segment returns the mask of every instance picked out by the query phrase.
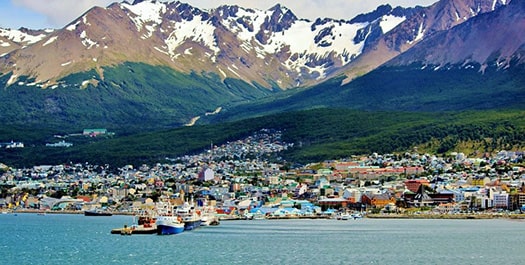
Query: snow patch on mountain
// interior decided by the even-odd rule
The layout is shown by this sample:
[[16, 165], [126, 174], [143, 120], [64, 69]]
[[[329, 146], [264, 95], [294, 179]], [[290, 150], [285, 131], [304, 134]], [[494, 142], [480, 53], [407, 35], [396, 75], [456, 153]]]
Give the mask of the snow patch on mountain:
[[2, 40], [0, 40], [0, 47], [9, 47], [12, 45], [10, 43], [6, 42], [5, 42]]
[[418, 32], [415, 38], [411, 41], [407, 41], [407, 43], [411, 44], [415, 42], [417, 42], [423, 39], [425, 35], [424, 23], [421, 23], [418, 29]]
[[48, 45], [52, 43], [57, 40], [58, 36], [55, 36], [50, 38], [42, 45], [43, 47]]
[[41, 40], [47, 36], [46, 34], [42, 33], [37, 35], [33, 35], [25, 33], [20, 30], [8, 29], [4, 29], [0, 28], [0, 36], [4, 37], [16, 43], [27, 45], [33, 44]]
[[388, 15], [381, 18], [380, 26], [384, 33], [388, 32], [397, 26], [401, 23], [407, 19], [404, 17], [399, 17], [391, 15]]
[[192, 41], [203, 45], [211, 50], [217, 55], [220, 51], [217, 45], [214, 36], [214, 32], [216, 28], [211, 24], [206, 21], [203, 21], [201, 16], [197, 16], [190, 20], [182, 20], [181, 22], [177, 22], [175, 30], [168, 37], [165, 42], [168, 47], [168, 52], [172, 58], [176, 58], [177, 54], [175, 51], [182, 44], [187, 41]]
[[146, 2], [141, 2], [134, 5], [123, 3], [121, 6], [127, 9], [136, 15], [131, 18], [137, 26], [137, 30], [140, 31], [143, 27], [143, 25], [148, 23], [157, 24], [157, 25], [162, 23], [162, 16], [166, 11], [166, 4], [159, 2], [150, 2], [144, 1]]
[[79, 24], [82, 22], [78, 21], [76, 23], [69, 25], [66, 27], [66, 30], [70, 31], [74, 31]]
[[99, 45], [98, 43], [88, 38], [86, 31], [82, 31], [81, 35], [80, 33], [81, 42], [87, 49], [91, 49], [93, 46], [98, 47]]

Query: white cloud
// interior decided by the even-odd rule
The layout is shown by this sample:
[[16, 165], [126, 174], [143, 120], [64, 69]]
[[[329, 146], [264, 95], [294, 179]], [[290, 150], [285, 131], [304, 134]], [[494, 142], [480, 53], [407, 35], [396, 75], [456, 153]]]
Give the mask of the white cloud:
[[[428, 6], [438, 0], [280, 0], [266, 1], [244, 0], [181, 0], [191, 5], [203, 9], [210, 9], [224, 4], [234, 5], [265, 10], [273, 6], [278, 3], [289, 8], [300, 18], [307, 18], [311, 19], [328, 17], [336, 19], [351, 19], [357, 14], [371, 11], [381, 4], [389, 3], [393, 6], [410, 6], [419, 5]], [[71, 22], [75, 19], [94, 6], [107, 6], [111, 3], [120, 0], [11, 0], [14, 5], [26, 8], [46, 17], [49, 24], [55, 27], [62, 27]], [[133, 0], [128, 0], [128, 2], [133, 2]]]
[[75, 19], [94, 6], [100, 6], [105, 7], [110, 3], [116, 1], [106, 0], [11, 0], [14, 5], [26, 8], [44, 16], [45, 16], [49, 24], [58, 27], [62, 27], [71, 22]]

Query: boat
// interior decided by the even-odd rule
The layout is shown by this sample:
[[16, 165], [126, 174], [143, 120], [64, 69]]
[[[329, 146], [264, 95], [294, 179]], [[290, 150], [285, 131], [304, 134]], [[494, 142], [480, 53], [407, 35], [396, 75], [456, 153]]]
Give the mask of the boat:
[[157, 210], [157, 216], [155, 221], [156, 231], [158, 235], [164, 235], [179, 234], [185, 231], [185, 225], [183, 219], [180, 215], [176, 213], [174, 207], [169, 203], [158, 209]]
[[176, 208], [176, 212], [175, 210], [176, 215], [181, 217], [184, 224], [184, 229], [187, 230], [193, 230], [201, 226], [202, 220], [201, 212], [199, 209], [195, 209], [195, 208], [192, 203], [185, 202], [184, 204]]
[[351, 216], [349, 213], [343, 212], [344, 213], [339, 213], [336, 215], [336, 219], [339, 220], [348, 220], [352, 217]]
[[218, 216], [214, 213], [216, 212], [214, 207], [204, 207], [201, 213], [201, 226], [210, 226], [219, 225], [220, 223]]
[[355, 213], [353, 214], [352, 215], [352, 216], [354, 220], [363, 218], [363, 215], [360, 213]]
[[157, 215], [150, 211], [139, 211], [138, 214], [133, 216], [133, 221], [131, 226], [123, 225], [125, 226], [122, 228], [111, 229], [111, 234], [129, 235], [136, 234], [157, 234], [156, 221]]
[[158, 216], [156, 220], [156, 230], [158, 235], [164, 235], [179, 234], [185, 231], [185, 224], [180, 216], [170, 215], [168, 216]]
[[94, 209], [84, 211], [84, 215], [87, 216], [112, 216], [112, 213], [108, 211], [98, 208]]

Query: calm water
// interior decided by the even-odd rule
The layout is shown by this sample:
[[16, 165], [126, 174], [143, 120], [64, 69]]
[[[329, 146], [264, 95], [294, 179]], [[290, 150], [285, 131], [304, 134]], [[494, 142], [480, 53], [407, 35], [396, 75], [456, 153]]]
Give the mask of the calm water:
[[385, 220], [379, 219], [343, 220], [276, 220], [224, 221], [217, 227], [204, 227], [197, 230], [169, 236], [145, 235], [122, 236], [110, 234], [111, 229], [131, 224], [132, 216], [88, 217], [81, 215], [0, 214], [0, 264], [212, 264], [403, 264], [525, 264], [525, 222], [512, 220]]

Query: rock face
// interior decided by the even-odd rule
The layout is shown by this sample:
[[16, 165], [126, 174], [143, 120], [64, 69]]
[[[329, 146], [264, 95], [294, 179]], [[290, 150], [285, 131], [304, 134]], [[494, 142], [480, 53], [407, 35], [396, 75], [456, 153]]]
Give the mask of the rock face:
[[513, 1], [508, 5], [488, 14], [481, 15], [447, 31], [439, 32], [390, 62], [389, 65], [408, 65], [414, 63], [438, 66], [454, 65], [465, 66], [475, 64], [480, 66], [482, 71], [488, 65], [493, 64], [498, 68], [507, 68], [513, 63], [523, 63], [524, 59], [525, 35], [525, 1]]
[[365, 74], [397, 56], [409, 50], [421, 41], [441, 32], [449, 30], [468, 21], [472, 18], [484, 14], [493, 12], [510, 3], [510, 1], [502, 0], [442, 0], [429, 7], [418, 9], [412, 16], [401, 23], [394, 29], [377, 38], [374, 42], [366, 46], [363, 52], [357, 59], [345, 66], [341, 72], [349, 76], [345, 82], [349, 82], [358, 76]]

